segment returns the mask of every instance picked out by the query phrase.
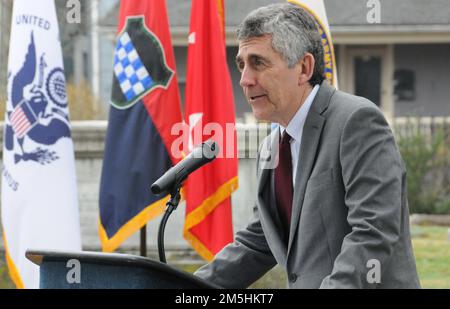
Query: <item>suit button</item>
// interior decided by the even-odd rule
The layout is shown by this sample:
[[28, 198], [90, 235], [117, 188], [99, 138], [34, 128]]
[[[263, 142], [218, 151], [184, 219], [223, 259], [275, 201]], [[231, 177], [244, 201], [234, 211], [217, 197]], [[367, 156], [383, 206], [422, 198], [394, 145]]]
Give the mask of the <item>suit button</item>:
[[297, 278], [298, 278], [296, 274], [290, 274], [289, 277], [289, 281], [292, 283], [296, 282]]

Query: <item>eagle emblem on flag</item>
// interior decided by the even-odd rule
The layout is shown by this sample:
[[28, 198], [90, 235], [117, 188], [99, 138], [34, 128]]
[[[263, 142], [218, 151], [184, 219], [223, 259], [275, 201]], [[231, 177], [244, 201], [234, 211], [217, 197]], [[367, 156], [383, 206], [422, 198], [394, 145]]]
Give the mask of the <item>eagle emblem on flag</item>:
[[9, 98], [11, 104], [7, 104], [7, 113], [5, 129], [5, 148], [9, 151], [13, 151], [15, 164], [25, 161], [36, 162], [40, 164], [48, 164], [58, 159], [58, 154], [48, 146], [54, 145], [60, 139], [64, 137], [70, 137], [70, 130], [67, 112], [67, 101], [64, 72], [61, 68], [57, 67], [48, 69], [48, 65], [45, 59], [45, 53], [41, 54], [38, 60], [33, 33], [31, 31], [30, 40], [23, 64], [16, 73], [12, 72], [8, 74], [12, 80]]

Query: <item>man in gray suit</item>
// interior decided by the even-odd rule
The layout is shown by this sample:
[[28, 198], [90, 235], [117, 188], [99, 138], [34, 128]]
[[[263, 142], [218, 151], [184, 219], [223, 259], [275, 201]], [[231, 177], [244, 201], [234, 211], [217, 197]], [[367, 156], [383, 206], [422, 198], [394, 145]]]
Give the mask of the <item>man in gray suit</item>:
[[392, 133], [384, 117], [376, 105], [365, 99], [336, 90], [324, 80], [323, 46], [314, 21], [306, 11], [294, 5], [286, 3], [272, 5], [255, 10], [248, 15], [238, 29], [239, 50], [236, 61], [241, 74], [240, 83], [257, 119], [279, 123], [279, 127], [262, 144], [258, 159], [258, 189], [254, 215], [246, 229], [237, 232], [234, 242], [218, 253], [213, 261], [197, 271], [196, 275], [227, 288], [246, 288], [278, 263], [286, 270], [289, 288], [420, 288], [410, 237], [405, 168]]

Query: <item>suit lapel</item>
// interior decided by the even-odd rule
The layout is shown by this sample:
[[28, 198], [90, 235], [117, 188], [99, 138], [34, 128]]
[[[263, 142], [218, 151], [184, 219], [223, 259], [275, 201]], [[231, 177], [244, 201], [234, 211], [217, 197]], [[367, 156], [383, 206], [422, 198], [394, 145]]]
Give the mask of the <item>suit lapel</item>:
[[268, 142], [261, 150], [258, 165], [261, 172], [258, 182], [258, 192], [257, 196], [260, 207], [261, 223], [265, 227], [266, 231], [265, 235], [268, 243], [274, 255], [279, 263], [283, 265], [285, 264], [287, 253], [287, 249], [283, 239], [281, 224], [278, 213], [274, 195], [273, 173], [274, 165], [278, 159], [278, 148], [279, 138], [278, 131], [272, 133]]
[[325, 119], [321, 114], [327, 109], [331, 97], [335, 90], [324, 80], [314, 100], [307, 117], [303, 129], [299, 158], [299, 162], [297, 166], [295, 186], [294, 191], [293, 204], [290, 230], [288, 246], [288, 257], [299, 224], [306, 186], [314, 164], [321, 134], [325, 123]]
[[304, 197], [307, 182], [312, 169], [320, 137], [325, 122], [324, 117], [314, 112], [309, 114], [305, 123], [303, 131], [302, 142], [301, 142], [299, 163], [297, 167], [296, 182], [294, 192], [292, 214], [289, 238], [289, 244], [288, 248], [290, 249], [296, 229], [298, 225]]

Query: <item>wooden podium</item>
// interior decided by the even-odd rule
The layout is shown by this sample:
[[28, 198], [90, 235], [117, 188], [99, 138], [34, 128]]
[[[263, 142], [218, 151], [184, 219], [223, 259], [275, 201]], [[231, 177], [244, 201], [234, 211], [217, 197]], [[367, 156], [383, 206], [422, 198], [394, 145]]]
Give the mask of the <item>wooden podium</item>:
[[[210, 289], [221, 288], [188, 273], [177, 269], [168, 265], [151, 259], [133, 255], [112, 253], [86, 252], [64, 252], [37, 250], [27, 250], [26, 257], [34, 263], [40, 266], [40, 289], [110, 289], [198, 289]], [[74, 272], [78, 272], [74, 278]]]

